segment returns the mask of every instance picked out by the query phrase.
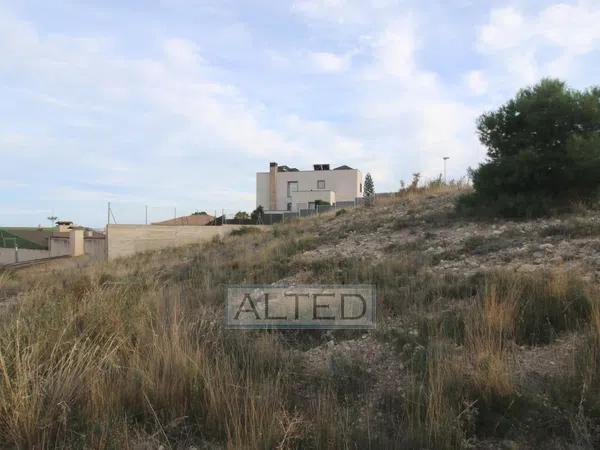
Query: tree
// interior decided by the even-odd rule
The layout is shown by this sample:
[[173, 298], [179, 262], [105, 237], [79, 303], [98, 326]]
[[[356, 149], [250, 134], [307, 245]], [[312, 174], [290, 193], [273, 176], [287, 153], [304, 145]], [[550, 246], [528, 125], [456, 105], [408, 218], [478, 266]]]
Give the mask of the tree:
[[251, 214], [251, 220], [255, 223], [262, 223], [263, 221], [264, 211], [263, 207], [260, 204]]
[[487, 149], [488, 160], [470, 172], [475, 193], [461, 199], [458, 206], [468, 209], [485, 209], [492, 213], [508, 216], [533, 216], [543, 214], [574, 199], [587, 199], [597, 194], [600, 182], [600, 88], [593, 88], [583, 91], [569, 89], [561, 80], [545, 79], [536, 85], [519, 91], [515, 97], [495, 111], [483, 114], [477, 121], [477, 129], [480, 141]]
[[373, 203], [375, 195], [375, 189], [373, 180], [370, 173], [367, 173], [365, 177], [364, 184], [364, 195], [366, 202], [367, 205], [371, 205]]
[[421, 176], [419, 172], [415, 173], [413, 173], [413, 177], [411, 183], [408, 188], [409, 191], [415, 191], [418, 189], [418, 185], [420, 180], [420, 176]]
[[250, 219], [250, 216], [244, 211], [239, 211], [234, 215], [234, 219], [237, 220], [246, 220]]

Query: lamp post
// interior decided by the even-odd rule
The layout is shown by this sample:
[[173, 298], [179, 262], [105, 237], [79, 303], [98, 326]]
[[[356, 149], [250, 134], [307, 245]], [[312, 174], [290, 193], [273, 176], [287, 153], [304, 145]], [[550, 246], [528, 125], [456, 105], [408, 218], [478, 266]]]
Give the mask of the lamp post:
[[444, 179], [444, 183], [447, 183], [447, 161], [450, 157], [449, 156], [445, 156], [444, 158], [443, 156], [443, 163]]
[[57, 216], [56, 216], [52, 214], [48, 217], [47, 216], [47, 221], [48, 219], [51, 225], [51, 229], [55, 224], [56, 219], [57, 221]]

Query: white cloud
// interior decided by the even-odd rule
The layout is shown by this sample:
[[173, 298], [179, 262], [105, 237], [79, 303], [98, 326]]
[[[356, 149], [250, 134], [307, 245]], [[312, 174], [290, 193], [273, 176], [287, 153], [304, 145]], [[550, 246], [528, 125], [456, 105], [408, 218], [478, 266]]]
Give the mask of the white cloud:
[[[39, 203], [51, 205], [62, 205], [67, 214], [86, 224], [101, 225], [105, 219], [105, 201], [134, 203], [137, 212], [144, 203], [175, 205], [183, 212], [197, 208], [253, 209], [253, 175], [272, 159], [304, 168], [321, 159], [352, 164], [351, 158], [364, 158], [367, 153], [360, 137], [349, 137], [333, 124], [289, 112], [281, 114], [246, 95], [230, 76], [204, 58], [197, 44], [189, 40], [177, 38], [163, 39], [154, 56], [142, 58], [122, 55], [114, 44], [100, 36], [83, 38], [39, 32], [34, 25], [0, 10], [0, 72], [18, 76], [25, 81], [27, 100], [61, 112], [52, 119], [58, 121], [42, 133], [25, 128], [21, 131], [0, 133], [0, 154], [7, 152], [16, 164], [28, 164], [29, 157], [44, 162], [44, 172], [60, 174], [61, 181], [42, 177], [45, 187], [35, 185], [40, 191]], [[349, 67], [350, 56], [324, 52], [313, 55], [314, 68], [337, 74]], [[79, 128], [77, 137], [64, 135], [64, 127]], [[97, 130], [81, 129], [82, 124], [98, 125]], [[125, 218], [128, 207], [122, 207], [118, 214]], [[138, 214], [128, 220], [143, 220], [143, 215]], [[36, 177], [32, 168], [27, 176]], [[257, 159], [261, 165], [251, 166]]]
[[481, 51], [487, 53], [491, 53], [516, 47], [522, 44], [531, 35], [531, 30], [526, 27], [525, 20], [520, 11], [512, 7], [496, 9], [491, 11], [489, 23], [482, 27], [479, 34], [478, 45]]
[[596, 2], [581, 1], [576, 4], [569, 5], [563, 3], [551, 6], [542, 11], [535, 25], [536, 31], [546, 40], [572, 54], [581, 55], [586, 54], [597, 48], [600, 41], [600, 3]]
[[465, 76], [465, 83], [470, 92], [474, 95], [482, 95], [487, 92], [489, 87], [488, 82], [484, 73], [480, 70], [474, 70], [469, 72]]
[[512, 89], [535, 82], [544, 76], [567, 78], [572, 74], [577, 59], [597, 49], [600, 44], [600, 3], [582, 0], [571, 4], [561, 3], [549, 6], [535, 14], [529, 15], [514, 7], [501, 8], [492, 10], [489, 17], [489, 22], [480, 28], [476, 46], [481, 53], [490, 59], [489, 76], [497, 83], [506, 85]]
[[[294, 0], [290, 11], [295, 17], [284, 31], [265, 28], [250, 17], [235, 17], [221, 9], [217, 35], [197, 33], [166, 22], [161, 35], [142, 21], [135, 23], [140, 36], [147, 36], [145, 47], [128, 40], [129, 32], [111, 27], [112, 40], [100, 35], [77, 36], [65, 28], [63, 34], [45, 32], [43, 21], [32, 23], [0, 10], [0, 75], [14, 85], [0, 88], [7, 98], [23, 100], [19, 122], [9, 119], [0, 125], [0, 153], [25, 162], [47, 161], [49, 173], [59, 173], [67, 179], [48, 182], [63, 186], [57, 190], [41, 188], [79, 206], [120, 198], [166, 204], [185, 202], [199, 208], [252, 206], [253, 172], [264, 168], [269, 159], [304, 168], [318, 160], [351, 165], [373, 174], [379, 191], [397, 189], [400, 177], [407, 181], [415, 171], [430, 179], [442, 172], [442, 156], [450, 156], [449, 176], [460, 176], [484, 156], [476, 139], [474, 121], [481, 111], [496, 107], [518, 88], [536, 81], [542, 76], [590, 77], [590, 55], [600, 47], [600, 5], [591, 1], [565, 1], [535, 11], [515, 6], [494, 9], [483, 17], [475, 17], [468, 1], [452, 0], [427, 9], [414, 0]], [[438, 53], [450, 49], [439, 40], [451, 35], [457, 41], [457, 56]], [[259, 14], [283, 11], [263, 1], [256, 9]], [[34, 175], [22, 180], [35, 187]], [[463, 8], [459, 14], [446, 4]]]
[[409, 17], [390, 24], [377, 36], [373, 44], [373, 53], [376, 63], [373, 71], [378, 75], [389, 75], [402, 78], [406, 78], [413, 74], [415, 67], [414, 55], [417, 46], [416, 31], [416, 26], [413, 19]]
[[325, 52], [312, 52], [307, 56], [314, 71], [318, 73], [337, 73], [346, 71], [349, 67], [350, 60], [349, 55], [337, 55], [333, 53]]
[[[442, 172], [442, 156], [450, 156], [452, 160], [449, 166], [449, 177], [462, 177], [468, 166], [481, 159], [484, 153], [473, 132], [477, 108], [465, 105], [461, 99], [455, 97], [450, 86], [443, 81], [438, 74], [422, 66], [419, 61], [419, 52], [423, 45], [423, 28], [417, 16], [407, 12], [401, 19], [388, 20], [378, 33], [373, 34], [370, 43], [371, 64], [364, 70], [364, 79], [368, 84], [361, 113], [372, 128], [369, 134], [385, 133], [385, 137], [376, 140], [376, 160], [365, 162], [365, 167], [373, 167], [374, 177], [388, 189], [397, 189], [401, 177], [407, 182], [412, 173], [419, 172], [424, 179], [432, 179]], [[486, 85], [482, 73], [469, 77], [472, 83], [481, 93]]]
[[479, 49], [485, 53], [493, 53], [504, 50], [519, 48], [525, 45], [551, 45], [573, 54], [580, 55], [588, 53], [596, 48], [600, 40], [600, 3], [581, 1], [574, 4], [568, 4], [562, 3], [550, 6], [540, 11], [538, 15], [526, 17], [522, 12], [513, 7], [496, 9], [491, 12], [489, 23], [481, 28], [478, 40]]
[[294, 0], [292, 7], [293, 11], [310, 19], [321, 20], [339, 25], [360, 24], [370, 23], [375, 18], [386, 14], [393, 7], [401, 3], [397, 0]]

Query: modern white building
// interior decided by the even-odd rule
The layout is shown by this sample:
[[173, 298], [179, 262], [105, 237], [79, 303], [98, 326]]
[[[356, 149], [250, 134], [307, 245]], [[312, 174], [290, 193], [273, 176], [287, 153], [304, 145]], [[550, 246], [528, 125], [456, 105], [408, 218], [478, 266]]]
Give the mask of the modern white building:
[[269, 172], [257, 172], [256, 177], [256, 205], [263, 207], [265, 213], [271, 213], [296, 212], [307, 209], [316, 209], [316, 205], [335, 205], [339, 207], [354, 205], [357, 198], [363, 198], [362, 175], [360, 171], [344, 165], [333, 169], [327, 164], [315, 164], [312, 170], [300, 170], [283, 165], [279, 166], [276, 162], [270, 162]]

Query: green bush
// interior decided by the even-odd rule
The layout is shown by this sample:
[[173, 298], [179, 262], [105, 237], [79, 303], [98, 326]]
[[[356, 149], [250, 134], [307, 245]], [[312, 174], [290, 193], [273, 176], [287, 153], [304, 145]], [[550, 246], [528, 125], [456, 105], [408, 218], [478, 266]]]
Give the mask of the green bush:
[[593, 198], [598, 194], [600, 182], [600, 88], [595, 87], [584, 91], [571, 90], [560, 80], [543, 79], [539, 84], [519, 91], [515, 97], [495, 111], [483, 114], [478, 120], [477, 128], [480, 140], [487, 148], [488, 160], [470, 173], [473, 181], [474, 193], [461, 198], [458, 203], [459, 211], [518, 217], [540, 216], [567, 205], [574, 200], [584, 200]]

